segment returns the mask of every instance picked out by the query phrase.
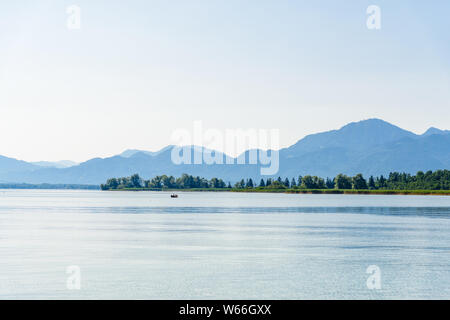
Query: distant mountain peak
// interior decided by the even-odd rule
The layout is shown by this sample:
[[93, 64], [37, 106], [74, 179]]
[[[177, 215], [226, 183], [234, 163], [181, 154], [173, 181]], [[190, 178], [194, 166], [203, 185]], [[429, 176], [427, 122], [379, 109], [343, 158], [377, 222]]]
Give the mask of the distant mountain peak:
[[450, 134], [450, 130], [442, 130], [434, 127], [430, 127], [426, 132], [421, 135], [423, 136], [427, 136], [436, 134], [441, 135], [446, 134]]
[[385, 124], [392, 125], [392, 124], [384, 120], [377, 118], [367, 118], [369, 119], [365, 119], [357, 121], [351, 122], [345, 125], [344, 127], [347, 126], [362, 124], [380, 123]]
[[[349, 123], [343, 126], [341, 129], [350, 128], [396, 128], [400, 130], [406, 132], [410, 132], [399, 127], [384, 120], [377, 118], [370, 118], [363, 120]], [[409, 133], [413, 134], [412, 132]]]
[[121, 153], [121, 154], [118, 155], [125, 158], [129, 158], [139, 153], [141, 153], [152, 156], [155, 156], [173, 147], [173, 145], [169, 145], [159, 150], [154, 152], [152, 151], [148, 151], [136, 149], [128, 149]]
[[309, 135], [299, 141], [291, 147], [284, 149], [287, 154], [291, 155], [309, 152], [315, 152], [323, 149], [332, 148], [344, 148], [348, 150], [360, 150], [364, 149], [369, 150], [375, 146], [381, 145], [387, 143], [405, 138], [412, 138], [417, 136], [413, 133], [383, 120], [375, 118], [368, 119], [356, 122], [352, 122], [340, 128], [340, 129]]
[[60, 160], [62, 161], [57, 161], [53, 162], [49, 161], [43, 161], [31, 162], [31, 163], [40, 167], [55, 168], [68, 168], [73, 166], [78, 165], [78, 163], [70, 160]]

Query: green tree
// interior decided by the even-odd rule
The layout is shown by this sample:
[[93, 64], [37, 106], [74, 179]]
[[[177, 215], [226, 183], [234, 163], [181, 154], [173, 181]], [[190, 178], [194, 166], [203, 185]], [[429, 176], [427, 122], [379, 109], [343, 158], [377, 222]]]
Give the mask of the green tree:
[[246, 188], [245, 187], [245, 181], [243, 178], [242, 180], [238, 182], [235, 184], [235, 188], [240, 189]]
[[331, 179], [327, 177], [325, 185], [326, 185], [326, 188], [330, 189], [334, 189], [334, 181]]
[[364, 189], [368, 189], [367, 183], [365, 179], [363, 178], [362, 174], [357, 174], [356, 176], [352, 178], [352, 188], [355, 189], [360, 190]]
[[304, 188], [309, 189], [315, 189], [316, 187], [316, 185], [312, 176], [308, 175], [307, 175], [302, 178], [302, 182], [301, 186]]
[[130, 177], [131, 187], [134, 188], [141, 188], [142, 186], [142, 180], [138, 174], [134, 174]]
[[276, 180], [272, 182], [270, 186], [271, 189], [284, 189], [287, 187], [282, 183], [281, 183], [277, 180]]
[[387, 186], [387, 182], [384, 176], [382, 175], [378, 178], [377, 179], [378, 183], [378, 187], [381, 188], [386, 188]]
[[225, 184], [223, 180], [221, 179], [216, 178], [212, 178], [209, 184], [210, 184], [212, 188], [224, 188], [225, 186]]
[[296, 187], [296, 183], [295, 178], [292, 178], [291, 184], [291, 188], [292, 188]]
[[342, 174], [338, 174], [335, 178], [334, 180], [335, 184], [335, 189], [352, 189], [352, 180], [351, 178], [347, 176]]
[[106, 185], [108, 188], [109, 189], [117, 189], [119, 185], [119, 183], [118, 179], [114, 178], [112, 178], [107, 180]]
[[376, 189], [375, 180], [373, 176], [370, 176], [368, 182], [368, 187], [371, 191], [372, 190]]
[[265, 183], [264, 179], [261, 179], [259, 186], [260, 187], [265, 187]]
[[326, 187], [325, 180], [322, 178], [315, 176], [314, 175], [313, 180], [317, 189], [326, 189]]

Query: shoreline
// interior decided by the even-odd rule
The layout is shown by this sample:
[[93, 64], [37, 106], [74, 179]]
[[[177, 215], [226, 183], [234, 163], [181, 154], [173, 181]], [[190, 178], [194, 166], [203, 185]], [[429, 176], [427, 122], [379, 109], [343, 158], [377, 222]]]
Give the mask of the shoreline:
[[105, 191], [131, 191], [135, 192], [144, 191], [173, 192], [225, 192], [248, 193], [273, 193], [296, 194], [339, 194], [362, 195], [439, 195], [450, 196], [450, 190], [368, 190], [364, 189], [360, 190], [348, 189], [299, 189], [244, 189], [212, 188], [202, 188], [180, 189], [169, 189], [147, 188], [127, 188], [123, 189], [118, 189], [102, 190]]

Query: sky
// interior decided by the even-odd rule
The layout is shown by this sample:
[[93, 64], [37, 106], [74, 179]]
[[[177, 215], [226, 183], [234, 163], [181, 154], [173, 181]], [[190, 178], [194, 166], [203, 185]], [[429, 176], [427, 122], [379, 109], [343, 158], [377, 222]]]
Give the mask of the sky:
[[[194, 121], [201, 121], [204, 127], [223, 131], [227, 129], [280, 129], [280, 147], [289, 146], [308, 134], [339, 128], [350, 122], [371, 118], [380, 118], [416, 133], [422, 133], [431, 126], [450, 130], [450, 2], [446, 0], [432, 2], [405, 0], [388, 1], [282, 0], [149, 0], [145, 1], [83, 0], [60, 1], [44, 0], [19, 0], [0, 2], [0, 155], [31, 161], [68, 159], [81, 162], [94, 157], [108, 157], [129, 149], [157, 150], [173, 142], [171, 138], [174, 131], [180, 129], [192, 130]], [[368, 5], [377, 5], [381, 11], [381, 30], [367, 29]], [[66, 11], [71, 4], [80, 7], [80, 29], [71, 29], [66, 26], [71, 14]]]

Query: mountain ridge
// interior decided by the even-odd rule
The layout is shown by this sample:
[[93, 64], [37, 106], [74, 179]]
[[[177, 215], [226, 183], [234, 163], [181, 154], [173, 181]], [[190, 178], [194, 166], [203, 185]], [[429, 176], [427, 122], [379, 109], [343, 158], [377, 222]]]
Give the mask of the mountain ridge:
[[[346, 124], [339, 129], [307, 135], [289, 147], [279, 150], [279, 172], [273, 176], [292, 177], [309, 174], [325, 177], [334, 177], [338, 172], [350, 175], [361, 173], [368, 175], [388, 174], [392, 171], [415, 173], [420, 170], [424, 171], [442, 169], [449, 169], [450, 163], [450, 131], [431, 128], [421, 135], [408, 131], [380, 119], [374, 118]], [[65, 168], [40, 167], [28, 162], [0, 156], [0, 181], [19, 183], [58, 183], [99, 184], [111, 177], [126, 176], [137, 173], [144, 177], [150, 177], [163, 174], [178, 176], [184, 173], [201, 176], [207, 178], [217, 177], [232, 182], [245, 178], [260, 179], [262, 165], [238, 164], [183, 164], [177, 165], [172, 162], [171, 155], [174, 146], [170, 145], [155, 152], [133, 149], [126, 150], [121, 154], [105, 158], [94, 158], [76, 165]], [[200, 151], [202, 147], [190, 147], [193, 154]], [[212, 150], [219, 156], [226, 157], [222, 152]], [[248, 150], [240, 155], [248, 157]], [[236, 162], [237, 157], [231, 159]]]

